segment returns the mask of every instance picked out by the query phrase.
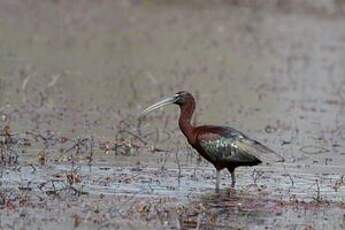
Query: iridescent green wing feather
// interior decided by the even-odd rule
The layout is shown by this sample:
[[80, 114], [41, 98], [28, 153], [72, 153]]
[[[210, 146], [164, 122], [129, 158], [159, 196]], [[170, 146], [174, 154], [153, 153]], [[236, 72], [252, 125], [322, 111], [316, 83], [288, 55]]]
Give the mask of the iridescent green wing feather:
[[242, 163], [255, 161], [259, 160], [256, 157], [242, 150], [238, 144], [238, 140], [234, 137], [229, 138], [218, 135], [213, 135], [213, 139], [210, 139], [211, 134], [208, 134], [206, 139], [201, 138], [200, 142], [199, 142], [201, 146], [208, 155], [213, 161], [234, 162]]
[[249, 138], [245, 136], [237, 130], [230, 128], [221, 130], [217, 130], [214, 132], [205, 132], [198, 135], [198, 140], [200, 145], [213, 161], [225, 161], [243, 163], [257, 161], [270, 162], [285, 161], [282, 157], [267, 147], [256, 141]]

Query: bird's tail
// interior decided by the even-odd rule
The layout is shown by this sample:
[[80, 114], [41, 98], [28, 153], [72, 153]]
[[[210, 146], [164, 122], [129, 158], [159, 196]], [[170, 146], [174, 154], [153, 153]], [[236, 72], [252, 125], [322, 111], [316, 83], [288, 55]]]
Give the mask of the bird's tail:
[[248, 138], [244, 138], [246, 139], [241, 140], [241, 148], [247, 152], [253, 155], [264, 163], [283, 162], [286, 160], [280, 155], [271, 149], [257, 141]]

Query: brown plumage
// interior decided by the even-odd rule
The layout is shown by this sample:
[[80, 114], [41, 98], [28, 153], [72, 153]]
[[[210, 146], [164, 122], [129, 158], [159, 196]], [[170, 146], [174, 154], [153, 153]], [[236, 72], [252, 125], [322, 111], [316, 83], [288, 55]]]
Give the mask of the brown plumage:
[[252, 166], [257, 165], [263, 162], [271, 163], [272, 162], [283, 162], [284, 158], [267, 147], [256, 141], [246, 136], [239, 131], [230, 127], [216, 126], [199, 126], [195, 127], [191, 125], [192, 116], [195, 109], [195, 101], [193, 97], [189, 92], [181, 91], [172, 97], [166, 98], [145, 109], [142, 114], [146, 114], [156, 109], [169, 104], [175, 104], [179, 105], [181, 111], [179, 121], [179, 127], [187, 139], [189, 144], [195, 149], [207, 160], [215, 166], [217, 172], [216, 179], [216, 190], [219, 190], [219, 176], [220, 170], [227, 168], [231, 174], [232, 180], [231, 186], [235, 187], [235, 168], [242, 166]]

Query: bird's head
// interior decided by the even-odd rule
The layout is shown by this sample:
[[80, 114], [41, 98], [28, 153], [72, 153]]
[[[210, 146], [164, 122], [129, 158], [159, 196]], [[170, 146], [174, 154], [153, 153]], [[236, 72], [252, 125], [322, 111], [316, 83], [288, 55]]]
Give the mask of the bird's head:
[[189, 103], [190, 102], [194, 102], [194, 98], [193, 97], [189, 92], [185, 91], [180, 91], [173, 96], [171, 97], [164, 98], [158, 102], [146, 108], [141, 114], [141, 116], [145, 115], [151, 112], [152, 111], [167, 105], [174, 104], [176, 104], [180, 106], [181, 107]]

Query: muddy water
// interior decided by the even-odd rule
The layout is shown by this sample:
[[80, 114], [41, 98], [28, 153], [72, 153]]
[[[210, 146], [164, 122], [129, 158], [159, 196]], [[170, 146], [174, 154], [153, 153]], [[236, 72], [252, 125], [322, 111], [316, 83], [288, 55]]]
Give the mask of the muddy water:
[[[16, 138], [26, 138], [31, 146], [12, 145], [10, 149], [19, 154], [19, 163], [2, 168], [1, 222], [2, 228], [70, 228], [74, 226], [82, 228], [188, 228], [280, 229], [344, 229], [344, 223], [344, 143], [345, 67], [344, 1], [272, 1], [264, 3], [260, 1], [202, 1], [159, 3], [155, 1], [120, 1], [96, 3], [89, 1], [26, 1], [14, 0], [0, 2], [0, 100], [1, 130], [7, 124]], [[195, 123], [222, 124], [230, 125], [265, 143], [286, 157], [287, 164], [238, 169], [236, 192], [228, 190], [230, 179], [227, 173], [222, 174], [223, 192], [214, 194], [214, 170], [207, 162], [199, 161], [197, 155], [191, 151], [176, 126], [177, 108], [167, 108], [148, 117], [140, 125], [134, 116], [143, 108], [163, 96], [170, 95], [182, 89], [190, 90], [198, 101]], [[96, 139], [92, 161], [88, 167], [90, 148], [81, 143], [77, 148], [78, 139], [87, 137]], [[119, 143], [120, 147], [104, 149], [104, 143]], [[67, 178], [72, 172], [79, 176], [71, 185]], [[142, 139], [120, 134], [124, 130], [129, 131]], [[151, 151], [156, 148], [163, 151]]]
[[[145, 167], [114, 167], [114, 164], [96, 164], [97, 166], [78, 165], [77, 172], [83, 182], [73, 185], [73, 191], [65, 180], [65, 175], [76, 169], [70, 165], [62, 164], [56, 164], [45, 167], [32, 168], [32, 166], [22, 167], [18, 170], [2, 170], [2, 187], [7, 190], [25, 190], [30, 189], [28, 193], [36, 194], [41, 201], [48, 196], [48, 204], [43, 205], [53, 216], [57, 215], [58, 219], [51, 219], [48, 223], [53, 226], [59, 226], [62, 221], [67, 221], [67, 226], [73, 226], [73, 219], [75, 214], [82, 219], [80, 226], [93, 228], [97, 226], [113, 227], [118, 225], [124, 227], [129, 221], [134, 226], [143, 224], [149, 228], [159, 228], [163, 226], [170, 228], [206, 228], [215, 227], [224, 228], [247, 229], [288, 228], [297, 229], [315, 226], [319, 228], [340, 229], [344, 227], [344, 209], [345, 189], [341, 179], [338, 174], [315, 175], [306, 173], [300, 169], [288, 167], [288, 173], [281, 168], [263, 167], [257, 167], [255, 172], [248, 169], [238, 169], [239, 182], [235, 191], [227, 189], [229, 185], [229, 176], [222, 175], [221, 184], [223, 188], [220, 193], [214, 193], [214, 170], [209, 167], [184, 167], [180, 170], [175, 168], [168, 169]], [[26, 213], [28, 219], [38, 219], [41, 226], [45, 226], [47, 216], [37, 212], [38, 198], [31, 197], [29, 202], [35, 207], [26, 205], [16, 208]], [[63, 214], [56, 209], [56, 202], [62, 203], [60, 208], [69, 210]], [[11, 223], [11, 216], [5, 215], [4, 223]], [[74, 188], [82, 194], [76, 197]], [[99, 217], [98, 213], [102, 213], [105, 217]], [[35, 221], [29, 224], [35, 226]], [[20, 221], [17, 226], [22, 226]]]

